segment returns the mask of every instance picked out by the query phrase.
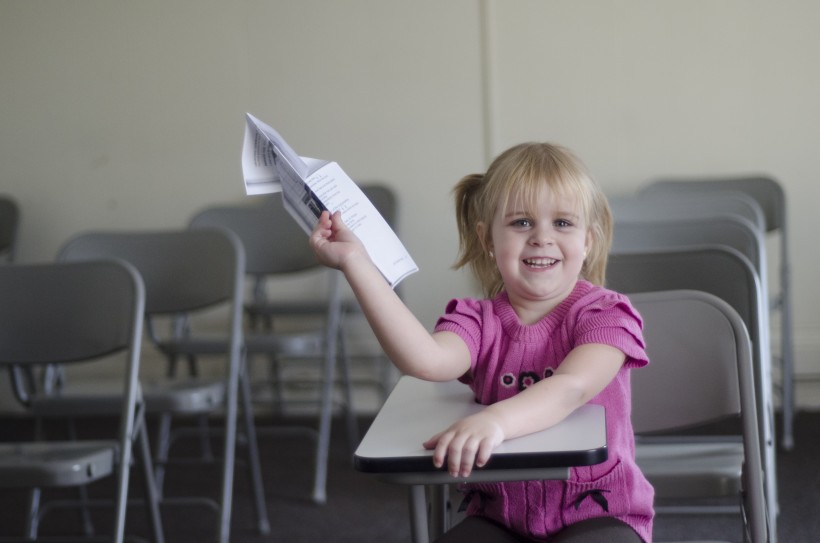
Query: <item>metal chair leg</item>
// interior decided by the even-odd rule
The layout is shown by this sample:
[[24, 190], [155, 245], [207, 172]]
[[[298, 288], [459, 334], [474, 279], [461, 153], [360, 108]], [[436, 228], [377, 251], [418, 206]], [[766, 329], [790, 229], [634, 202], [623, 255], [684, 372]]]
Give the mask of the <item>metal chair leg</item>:
[[41, 496], [42, 492], [40, 488], [32, 488], [29, 494], [29, 502], [25, 529], [27, 538], [33, 540], [37, 538], [39, 523]]
[[253, 496], [258, 530], [260, 534], [270, 534], [270, 524], [267, 513], [265, 494], [262, 479], [261, 464], [259, 455], [257, 438], [251, 398], [248, 369], [244, 356], [240, 372], [239, 381], [243, 412], [244, 428], [246, 436], [246, 445], [249, 464], [249, 475]]
[[170, 444], [170, 435], [171, 415], [168, 413], [162, 413], [159, 417], [157, 432], [156, 449], [155, 459], [156, 459], [154, 471], [157, 491], [160, 498], [163, 496], [164, 480], [166, 466], [168, 461]]
[[137, 421], [138, 427], [134, 429], [137, 435], [138, 447], [137, 451], [139, 455], [143, 474], [143, 478], [146, 508], [153, 537], [154, 543], [164, 543], [164, 532], [159, 508], [160, 496], [156, 484], [147, 430], [143, 414]]
[[344, 406], [343, 407], [346, 416], [347, 436], [348, 444], [351, 454], [355, 451], [359, 441], [358, 432], [358, 426], [353, 405], [353, 395], [349, 361], [347, 351], [344, 330], [340, 325], [338, 338], [339, 354], [338, 361], [341, 376]]
[[321, 392], [321, 400], [315, 466], [315, 474], [313, 496], [313, 501], [318, 504], [326, 504], [326, 490], [327, 468], [332, 420], [333, 392], [335, 365], [335, 354], [329, 351], [325, 356], [323, 372], [323, 380]]
[[225, 428], [223, 460], [223, 473], [221, 495], [219, 502], [219, 522], [218, 543], [228, 543], [230, 536], [230, 526], [232, 507], [233, 481], [235, 462], [235, 449], [237, 433], [237, 419], [240, 363], [230, 364], [227, 382], [225, 413]]

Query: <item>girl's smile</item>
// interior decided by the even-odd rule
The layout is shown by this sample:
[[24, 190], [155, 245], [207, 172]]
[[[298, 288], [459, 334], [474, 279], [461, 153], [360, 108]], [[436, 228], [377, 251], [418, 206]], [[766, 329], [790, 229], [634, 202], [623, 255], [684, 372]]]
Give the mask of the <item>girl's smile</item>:
[[553, 266], [559, 262], [559, 261], [555, 259], [545, 258], [528, 258], [523, 261], [525, 265], [532, 268], [543, 269], [549, 268]]

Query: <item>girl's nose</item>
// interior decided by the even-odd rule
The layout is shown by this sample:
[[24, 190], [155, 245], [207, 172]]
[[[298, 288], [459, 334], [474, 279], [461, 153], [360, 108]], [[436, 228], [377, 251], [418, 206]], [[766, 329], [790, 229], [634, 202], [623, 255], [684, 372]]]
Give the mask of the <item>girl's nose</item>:
[[552, 232], [550, 228], [543, 227], [539, 227], [532, 230], [530, 238], [530, 243], [535, 246], [545, 246], [553, 244]]

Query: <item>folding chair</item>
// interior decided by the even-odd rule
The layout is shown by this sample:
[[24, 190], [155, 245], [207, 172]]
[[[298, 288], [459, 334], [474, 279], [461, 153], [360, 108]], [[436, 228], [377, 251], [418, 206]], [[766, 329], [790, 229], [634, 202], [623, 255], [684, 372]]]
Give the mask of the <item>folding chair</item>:
[[[758, 432], [763, 459], [765, 491], [770, 520], [772, 542], [775, 538], [778, 506], [773, 414], [769, 365], [768, 328], [767, 314], [759, 278], [751, 262], [736, 250], [724, 245], [682, 247], [663, 250], [611, 254], [607, 265], [607, 283], [610, 288], [625, 293], [636, 293], [678, 289], [691, 289], [707, 292], [724, 300], [739, 314], [745, 323], [752, 341], [752, 356], [756, 390], [757, 415], [759, 424]], [[723, 461], [707, 453], [691, 459], [701, 473], [708, 468], [713, 469], [713, 480], [725, 480]], [[707, 512], [722, 513], [726, 508], [705, 506], [688, 509], [694, 514]], [[669, 471], [686, 470], [685, 466], [670, 465]], [[738, 464], [743, 460], [736, 452], [733, 461]], [[674, 508], [679, 513], [688, 508]]]
[[[0, 365], [9, 367], [18, 398], [39, 423], [45, 418], [53, 418], [111, 415], [118, 420], [116, 437], [76, 435], [69, 441], [49, 441], [41, 430], [38, 442], [0, 442], [0, 488], [31, 488], [30, 510], [25, 521], [25, 540], [37, 540], [40, 521], [47, 512], [66, 503], [44, 500], [49, 489], [60, 487], [88, 488], [98, 481], [116, 478], [116, 493], [113, 501], [112, 532], [103, 540], [123, 542], [132, 452], [137, 447], [144, 475], [147, 507], [154, 541], [163, 542], [163, 536], [144, 420], [144, 404], [139, 387], [138, 377], [145, 292], [141, 278], [132, 266], [119, 261], [95, 261], [82, 263], [1, 266], [0, 274]], [[97, 372], [112, 367], [121, 375], [117, 386], [116, 409], [101, 409], [93, 402], [84, 402], [74, 408], [67, 408], [69, 399], [40, 388], [33, 388], [26, 370], [38, 369], [51, 364], [93, 367]], [[87, 535], [94, 535], [89, 515], [84, 526]], [[84, 506], [99, 505], [86, 499]]]
[[0, 262], [10, 263], [14, 261], [17, 241], [17, 234], [20, 217], [19, 208], [15, 200], [9, 196], [0, 195]]
[[772, 307], [780, 311], [780, 355], [782, 371], [781, 395], [783, 428], [782, 435], [782, 445], [787, 451], [794, 447], [793, 424], [795, 407], [794, 388], [793, 317], [791, 287], [791, 255], [789, 249], [789, 241], [787, 207], [785, 191], [780, 183], [772, 177], [764, 175], [749, 175], [731, 177], [665, 178], [652, 181], [641, 189], [640, 194], [656, 197], [667, 195], [678, 197], [683, 194], [689, 195], [698, 193], [708, 196], [724, 192], [728, 190], [743, 194], [756, 200], [763, 212], [765, 220], [765, 233], [778, 233], [779, 257], [779, 292], [774, 296]]
[[[306, 359], [321, 360], [321, 369], [319, 396], [319, 421], [317, 430], [307, 429], [317, 440], [312, 498], [317, 503], [325, 503], [327, 471], [335, 391], [335, 370], [338, 361], [341, 376], [342, 404], [346, 417], [349, 443], [352, 451], [358, 441], [357, 423], [352, 404], [352, 393], [347, 359], [338, 349], [342, 339], [342, 303], [339, 272], [327, 270], [319, 264], [309, 246], [307, 237], [282, 206], [281, 195], [276, 194], [249, 205], [210, 207], [196, 214], [189, 223], [192, 229], [211, 227], [225, 228], [236, 234], [243, 244], [247, 258], [246, 272], [253, 282], [252, 296], [245, 307], [251, 327], [245, 332], [244, 345], [248, 357], [265, 356], [271, 363], [277, 402], [282, 402], [285, 393], [282, 374], [279, 370], [281, 361], [294, 359], [302, 362]], [[280, 299], [270, 298], [266, 291], [267, 281], [302, 275], [308, 272], [319, 273], [315, 279], [328, 278], [327, 294], [321, 297]], [[308, 325], [279, 327], [276, 318], [308, 319]], [[310, 319], [318, 316], [321, 321], [318, 326]], [[279, 429], [269, 428], [270, 432], [279, 433]], [[261, 320], [267, 326], [259, 326]]]
[[[729, 461], [723, 485], [742, 512], [744, 541], [751, 543], [767, 543], [770, 539], [757, 418], [751, 344], [744, 322], [731, 306], [717, 297], [704, 292], [682, 290], [634, 294], [629, 297], [644, 320], [644, 332], [650, 363], [647, 367], [632, 374], [632, 423], [638, 439], [636, 457], [640, 467], [661, 494], [680, 493], [689, 495], [696, 486], [708, 486], [712, 479], [712, 470], [699, 471], [703, 454], [711, 451], [716, 458], [726, 452], [714, 435], [677, 437], [678, 432], [729, 418], [740, 418], [741, 437], [737, 444], [742, 461], [739, 465]], [[670, 464], [686, 464], [686, 474], [670, 469]], [[692, 481], [698, 475], [703, 477], [702, 481]], [[703, 497], [712, 497], [713, 493], [705, 493]]]
[[[81, 234], [64, 245], [58, 258], [64, 262], [102, 258], [119, 258], [132, 263], [139, 271], [146, 285], [145, 315], [147, 332], [152, 344], [167, 357], [207, 357], [226, 361], [224, 378], [161, 379], [144, 383], [147, 412], [159, 416], [159, 435], [156, 446], [157, 479], [161, 489], [171, 443], [171, 417], [194, 417], [201, 421], [221, 410], [224, 414], [223, 448], [220, 497], [215, 501], [202, 497], [162, 497], [162, 504], [208, 504], [218, 512], [217, 542], [225, 543], [229, 540], [237, 427], [238, 396], [243, 402], [243, 427], [259, 531], [266, 534], [270, 530], [267, 514], [248, 386], [242, 353], [242, 300], [244, 280], [244, 251], [240, 242], [230, 231], [216, 229], [128, 232], [101, 232]], [[168, 334], [160, 334], [157, 325], [166, 319], [185, 323], [185, 327], [172, 326]], [[200, 433], [201, 427], [188, 433]]]
[[[768, 299], [766, 250], [762, 232], [747, 219], [739, 216], [724, 213], [712, 216], [705, 215], [688, 219], [649, 219], [647, 214], [643, 219], [615, 219], [612, 247], [613, 254], [655, 251], [671, 251], [681, 248], [697, 247], [703, 245], [728, 247], [735, 250], [747, 259], [753, 266], [761, 292], [754, 299], [761, 300], [758, 315], [754, 320], [759, 321], [759, 326], [751, 330], [755, 349], [755, 358], [760, 369], [758, 380], [758, 398], [761, 404], [768, 406], [764, 411], [770, 419], [771, 432], [761, 428], [761, 436], [774, 436], [774, 403], [771, 370], [769, 314], [764, 303]], [[726, 295], [733, 290], [730, 277], [717, 270], [706, 290], [719, 295]], [[747, 291], [740, 289], [729, 295], [735, 304], [740, 304]], [[730, 268], [745, 267], [745, 263], [735, 262]], [[753, 280], [747, 276], [746, 281], [750, 286]], [[688, 272], [691, 266], [685, 265], [683, 271]], [[665, 277], [653, 279], [662, 283]], [[752, 318], [746, 320], [752, 327]], [[772, 465], [775, 452], [772, 448]], [[743, 286], [742, 281], [735, 286]], [[745, 272], [739, 272], [745, 278]]]

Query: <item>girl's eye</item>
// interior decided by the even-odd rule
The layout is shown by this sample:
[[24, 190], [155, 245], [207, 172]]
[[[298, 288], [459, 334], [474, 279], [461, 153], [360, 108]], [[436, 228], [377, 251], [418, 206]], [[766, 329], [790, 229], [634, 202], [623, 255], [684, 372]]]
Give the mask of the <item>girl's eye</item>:
[[556, 227], [568, 227], [572, 226], [572, 223], [564, 219], [559, 219], [554, 222]]
[[531, 221], [525, 218], [521, 218], [514, 221], [513, 221], [512, 225], [516, 227], [525, 228], [531, 226]]

